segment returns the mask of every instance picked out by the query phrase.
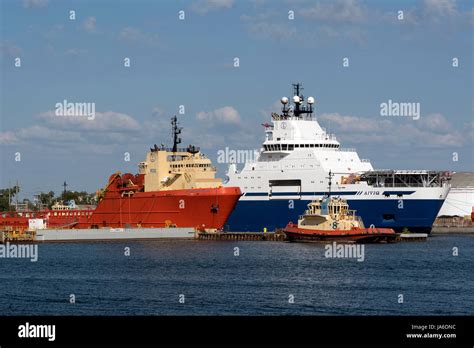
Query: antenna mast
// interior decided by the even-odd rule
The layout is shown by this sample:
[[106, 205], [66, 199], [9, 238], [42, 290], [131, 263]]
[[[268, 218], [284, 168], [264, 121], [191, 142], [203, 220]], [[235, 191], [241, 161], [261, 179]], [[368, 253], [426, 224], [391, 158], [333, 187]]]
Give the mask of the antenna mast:
[[178, 136], [181, 134], [182, 128], [180, 127], [178, 127], [178, 123], [176, 115], [175, 116], [171, 118], [172, 129], [173, 143], [173, 147], [172, 152], [176, 153], [178, 149], [177, 146], [180, 142], [181, 144], [181, 138]]
[[304, 102], [304, 97], [302, 93], [303, 88], [301, 83], [297, 82], [299, 83], [296, 83], [292, 84], [294, 89], [294, 95], [293, 99], [294, 103], [294, 110], [293, 112], [295, 117], [300, 117], [300, 115], [307, 114], [311, 114], [313, 113], [313, 109], [312, 105], [314, 102], [314, 98], [310, 97], [308, 100], [307, 106], [301, 104]]

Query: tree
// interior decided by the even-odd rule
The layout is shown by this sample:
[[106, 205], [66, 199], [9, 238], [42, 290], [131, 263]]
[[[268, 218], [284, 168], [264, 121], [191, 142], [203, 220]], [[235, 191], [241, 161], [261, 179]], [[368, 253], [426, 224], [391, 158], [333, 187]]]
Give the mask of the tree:
[[54, 203], [55, 199], [55, 195], [53, 191], [49, 191], [51, 192], [45, 193], [42, 192], [37, 195], [37, 198], [39, 202], [42, 206], [46, 206], [49, 208], [51, 208]]
[[20, 191], [20, 190], [19, 186], [12, 186], [14, 187], [4, 189], [0, 189], [0, 211], [9, 211], [13, 209], [15, 208], [10, 206], [10, 203], [13, 199]]

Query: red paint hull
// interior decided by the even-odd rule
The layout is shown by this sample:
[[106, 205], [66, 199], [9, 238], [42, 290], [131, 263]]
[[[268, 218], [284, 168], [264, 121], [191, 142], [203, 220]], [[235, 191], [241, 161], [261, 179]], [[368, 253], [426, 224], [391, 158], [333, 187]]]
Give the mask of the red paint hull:
[[88, 214], [92, 214], [94, 210], [61, 210], [63, 211], [45, 209], [41, 211], [11, 212], [4, 212], [0, 214], [0, 229], [3, 227], [19, 227], [26, 228], [29, 224], [29, 219], [46, 219], [48, 227], [55, 228], [71, 228], [76, 224], [81, 215], [85, 216]]
[[130, 197], [122, 197], [120, 191], [114, 190], [108, 191], [94, 210], [66, 210], [62, 211], [48, 210], [37, 212], [23, 212], [21, 217], [18, 213], [3, 213], [0, 217], [0, 226], [27, 227], [29, 218], [41, 218], [45, 219], [49, 228], [91, 228], [118, 227], [143, 228], [176, 226], [209, 229], [222, 229], [229, 216], [241, 195], [239, 187], [221, 187], [219, 188], [210, 188], [148, 192], [136, 192]]
[[360, 243], [368, 243], [387, 242], [392, 241], [396, 238], [396, 234], [393, 229], [385, 228], [360, 228], [349, 230], [333, 230], [329, 231], [325, 230], [315, 230], [299, 228], [296, 224], [290, 223], [283, 230], [290, 241], [314, 242], [337, 241], [346, 241]]
[[220, 187], [218, 188], [211, 188], [146, 192], [136, 192], [132, 197], [122, 197], [119, 191], [108, 191], [105, 196], [99, 203], [93, 214], [89, 217], [80, 218], [74, 228], [133, 227], [141, 227], [145, 228], [174, 226], [179, 227], [187, 227], [211, 229], [222, 229], [241, 195], [239, 187]]

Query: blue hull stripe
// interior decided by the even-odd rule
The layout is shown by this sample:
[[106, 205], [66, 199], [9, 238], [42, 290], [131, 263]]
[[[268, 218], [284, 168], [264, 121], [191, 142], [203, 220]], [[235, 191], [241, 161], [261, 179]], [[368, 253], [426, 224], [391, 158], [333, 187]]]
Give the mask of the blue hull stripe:
[[[348, 200], [350, 208], [357, 210], [357, 215], [361, 216], [366, 226], [374, 225], [377, 227], [382, 227], [393, 228], [398, 231], [407, 228], [412, 231], [430, 230], [433, 223], [443, 203], [443, 200], [403, 200], [403, 209], [398, 208], [399, 200], [370, 199], [372, 200]], [[240, 200], [228, 220], [225, 229], [229, 231], [252, 231], [256, 232], [261, 231], [266, 227], [269, 231], [285, 227], [289, 221], [297, 222], [298, 216], [304, 212], [310, 200], [285, 200], [248, 201]]]

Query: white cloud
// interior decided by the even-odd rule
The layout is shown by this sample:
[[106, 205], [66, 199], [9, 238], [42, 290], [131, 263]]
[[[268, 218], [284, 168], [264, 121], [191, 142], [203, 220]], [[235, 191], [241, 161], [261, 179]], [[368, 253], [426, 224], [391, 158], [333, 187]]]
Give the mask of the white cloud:
[[165, 115], [166, 109], [160, 105], [156, 105], [152, 110], [152, 115], [156, 117], [160, 117]]
[[195, 12], [199, 14], [203, 15], [211, 11], [233, 8], [232, 7], [234, 3], [234, 0], [200, 0], [196, 2], [189, 8]]
[[368, 118], [349, 115], [341, 115], [338, 113], [324, 113], [319, 116], [319, 119], [323, 125], [327, 126], [328, 131], [338, 134], [338, 138], [344, 143], [360, 143], [377, 145], [378, 144], [386, 146], [392, 145], [397, 146], [409, 146], [413, 148], [433, 148], [460, 147], [468, 144], [466, 129], [458, 130], [441, 114], [422, 115], [420, 120], [414, 120], [410, 118], [402, 117], [394, 117], [390, 118], [384, 117]]
[[49, 1], [47, 0], [23, 0], [23, 7], [26, 8], [37, 8], [46, 7]]
[[54, 111], [49, 111], [37, 115], [38, 124], [19, 129], [0, 132], [0, 144], [5, 145], [32, 146], [54, 152], [75, 151], [85, 152], [85, 149], [93, 153], [103, 154], [104, 153], [112, 153], [114, 149], [125, 144], [129, 145], [143, 142], [143, 137], [149, 137], [150, 133], [146, 130], [132, 117], [128, 115], [111, 111], [103, 112], [96, 112], [95, 119], [89, 121], [86, 117], [56, 116]]
[[278, 12], [271, 10], [244, 15], [240, 17], [246, 29], [251, 37], [257, 39], [271, 39], [275, 41], [287, 41], [291, 39], [300, 41], [305, 45], [319, 45], [323, 43], [329, 43], [339, 40], [354, 42], [364, 45], [368, 42], [372, 25], [383, 26], [389, 24], [399, 27], [401, 23], [410, 25], [401, 26], [408, 31], [402, 37], [406, 39], [412, 39], [418, 32], [412, 27], [423, 28], [436, 33], [451, 33], [465, 28], [466, 24], [474, 25], [474, 9], [462, 10], [458, 9], [454, 0], [425, 0], [416, 4], [412, 7], [404, 6], [400, 7], [404, 12], [404, 20], [400, 21], [397, 17], [398, 8], [387, 10], [372, 6], [366, 6], [363, 2], [355, 0], [317, 1], [294, 0], [288, 7], [296, 12], [294, 21], [289, 21], [285, 12]]
[[455, 16], [459, 15], [456, 6], [456, 0], [424, 0], [424, 11], [427, 16], [432, 17], [439, 17], [439, 16], [443, 17], [447, 16], [448, 17]]
[[282, 41], [286, 41], [295, 37], [297, 37], [297, 32], [295, 27], [293, 27], [286, 23], [275, 23], [263, 21], [261, 22], [257, 21], [247, 22], [247, 29], [250, 34], [254, 37], [258, 38], [267, 39], [268, 38], [279, 42]]
[[22, 50], [21, 48], [16, 45], [6, 41], [0, 43], [0, 54], [4, 56], [13, 57], [17, 57], [21, 54]]
[[219, 108], [213, 111], [207, 112], [202, 111], [196, 114], [196, 119], [200, 121], [211, 122], [217, 122], [231, 124], [240, 124], [241, 120], [240, 116], [237, 110], [231, 106], [224, 106], [226, 107]]
[[346, 23], [356, 23], [365, 21], [368, 16], [367, 10], [359, 1], [353, 0], [339, 0], [337, 1], [326, 1], [318, 2], [311, 7], [305, 7], [297, 11], [298, 15], [306, 18], [310, 18], [319, 21]]
[[72, 48], [65, 50], [64, 54], [68, 56], [77, 56], [82, 54], [86, 52], [87, 51], [82, 49], [76, 48]]
[[38, 119], [45, 121], [49, 125], [61, 129], [69, 129], [73, 128], [77, 130], [84, 130], [98, 132], [108, 132], [113, 131], [126, 132], [137, 131], [141, 129], [140, 124], [132, 117], [126, 114], [111, 111], [103, 112], [95, 112], [95, 117], [92, 121], [85, 117], [63, 116], [56, 116], [55, 111], [47, 111], [38, 115]]
[[424, 0], [420, 6], [414, 7], [405, 11], [405, 21], [410, 24], [417, 26], [421, 26], [436, 29], [444, 33], [447, 31], [453, 31], [457, 29], [463, 28], [466, 24], [470, 25], [474, 24], [473, 17], [473, 9], [464, 11], [458, 10], [456, 0]]
[[[365, 34], [362, 29], [355, 26], [355, 24], [360, 24], [365, 21], [368, 11], [363, 7], [359, 6], [356, 2], [347, 0], [334, 3], [328, 2], [321, 2], [311, 6], [311, 4], [295, 7], [296, 14], [296, 18], [301, 18], [306, 21], [299, 20], [289, 21], [286, 17], [282, 17], [282, 13], [272, 10], [250, 15], [242, 15], [240, 18], [250, 36], [256, 39], [270, 39], [279, 42], [286, 42], [289, 40], [295, 40], [304, 45], [317, 45], [323, 42], [331, 41], [335, 39], [347, 39], [361, 43], [365, 43]], [[302, 6], [305, 10], [299, 10]]]
[[259, 110], [260, 115], [261, 115], [263, 120], [267, 122], [271, 119], [272, 112], [278, 112], [282, 109], [282, 105], [280, 101], [281, 100], [277, 100], [270, 105], [263, 108]]
[[159, 38], [157, 34], [144, 33], [139, 29], [132, 27], [124, 27], [119, 34], [119, 40], [130, 43], [148, 45], [146, 46], [151, 46], [155, 45], [159, 43]]
[[95, 31], [96, 27], [96, 18], [91, 16], [92, 17], [87, 17], [83, 22], [81, 28], [87, 32], [91, 33]]
[[37, 142], [80, 142], [84, 140], [78, 132], [72, 131], [63, 131], [40, 125], [33, 125], [33, 126], [22, 128], [16, 131], [9, 131], [0, 133], [0, 143], [4, 145], [10, 145], [27, 143], [34, 144]]

